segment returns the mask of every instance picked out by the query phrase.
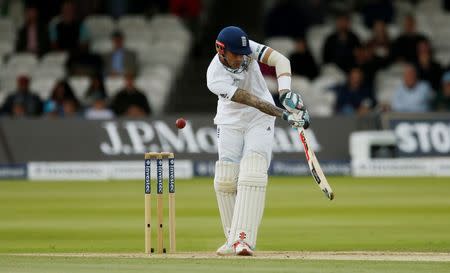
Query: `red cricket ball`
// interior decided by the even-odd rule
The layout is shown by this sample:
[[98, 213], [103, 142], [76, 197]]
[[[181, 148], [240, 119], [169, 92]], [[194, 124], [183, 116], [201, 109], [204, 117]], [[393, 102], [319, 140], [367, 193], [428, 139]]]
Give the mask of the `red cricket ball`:
[[176, 126], [178, 129], [182, 129], [184, 128], [186, 124], [186, 120], [184, 118], [180, 118], [176, 120]]

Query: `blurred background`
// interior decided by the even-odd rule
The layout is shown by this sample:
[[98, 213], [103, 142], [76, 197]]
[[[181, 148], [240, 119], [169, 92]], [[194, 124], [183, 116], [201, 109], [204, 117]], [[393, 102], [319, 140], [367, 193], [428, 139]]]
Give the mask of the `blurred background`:
[[[88, 0], [70, 1], [54, 0], [42, 1], [0, 0], [0, 162], [3, 166], [2, 177], [28, 176], [36, 170], [25, 164], [32, 162], [92, 162], [141, 159], [143, 152], [151, 150], [168, 150], [177, 152], [180, 158], [193, 160], [186, 175], [211, 175], [216, 151], [215, 129], [212, 123], [217, 97], [207, 90], [205, 77], [207, 66], [215, 53], [214, 42], [218, 32], [226, 25], [238, 25], [246, 31], [251, 39], [272, 47], [290, 59], [293, 73], [292, 89], [301, 93], [312, 116], [313, 126], [308, 133], [327, 173], [378, 175], [378, 167], [390, 175], [400, 175], [396, 168], [409, 170], [409, 175], [449, 175], [450, 131], [450, 0], [444, 0], [338, 0], [221, 1], [207, 0]], [[279, 124], [276, 136], [275, 160], [271, 172], [283, 174], [303, 174], [308, 172], [298, 153], [302, 148], [294, 133], [283, 124]], [[261, 70], [275, 99], [279, 105], [274, 69], [261, 64]], [[178, 116], [185, 116], [189, 121], [186, 129], [177, 131], [173, 123]]]

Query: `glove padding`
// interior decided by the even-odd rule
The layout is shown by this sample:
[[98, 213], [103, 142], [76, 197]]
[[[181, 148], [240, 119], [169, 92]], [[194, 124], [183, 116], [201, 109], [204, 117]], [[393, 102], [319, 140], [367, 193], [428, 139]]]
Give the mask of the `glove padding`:
[[307, 129], [310, 125], [310, 119], [308, 111], [305, 109], [297, 113], [293, 113], [286, 111], [283, 114], [283, 119], [287, 121], [291, 126], [293, 128], [299, 128], [304, 127], [302, 128]]
[[295, 113], [299, 113], [302, 109], [303, 111], [304, 105], [303, 100], [302, 100], [300, 95], [292, 91], [289, 91], [281, 95], [280, 100], [283, 106], [290, 112]]

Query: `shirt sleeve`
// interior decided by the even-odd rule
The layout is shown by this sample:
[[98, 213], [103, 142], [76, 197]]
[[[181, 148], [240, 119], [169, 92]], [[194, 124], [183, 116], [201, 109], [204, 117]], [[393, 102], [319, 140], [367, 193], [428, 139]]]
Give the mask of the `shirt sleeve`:
[[208, 76], [207, 83], [208, 89], [212, 92], [218, 96], [219, 96], [228, 100], [232, 100], [231, 99], [239, 86], [233, 85], [233, 80], [231, 76], [227, 75], [221, 75], [223, 76], [216, 77]]
[[259, 62], [261, 62], [263, 58], [265, 53], [269, 47], [265, 45], [257, 43], [257, 42], [250, 40], [249, 43], [252, 53], [251, 55], [253, 59], [255, 59]]

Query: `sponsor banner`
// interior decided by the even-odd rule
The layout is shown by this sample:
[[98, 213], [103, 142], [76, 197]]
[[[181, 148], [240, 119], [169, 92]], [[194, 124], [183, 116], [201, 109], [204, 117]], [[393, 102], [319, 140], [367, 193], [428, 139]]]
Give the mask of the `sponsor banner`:
[[[311, 175], [310, 170], [306, 162], [307, 161], [295, 160], [289, 160], [285, 161], [279, 160], [273, 160], [269, 169], [269, 175], [280, 176], [307, 176]], [[320, 163], [322, 169], [326, 175], [350, 175], [351, 171], [349, 162], [341, 161], [325, 161]], [[215, 168], [215, 161], [195, 161], [194, 164], [194, 176], [206, 176], [213, 177]]]
[[[133, 161], [93, 162], [30, 162], [28, 165], [28, 179], [33, 180], [105, 180], [144, 179], [144, 160], [139, 161]], [[175, 178], [184, 179], [192, 178], [193, 175], [192, 170], [192, 162], [188, 160], [177, 160], [175, 164]], [[151, 170], [151, 175], [152, 179], [156, 179], [156, 166], [155, 161], [152, 161]], [[168, 171], [167, 163], [164, 160], [163, 165], [163, 170], [164, 178], [167, 179]]]
[[23, 179], [27, 178], [27, 171], [26, 164], [12, 164], [10, 165], [0, 165], [0, 179]]
[[401, 176], [450, 176], [450, 158], [406, 158], [386, 159], [356, 160], [352, 161], [352, 174], [355, 176], [394, 176], [392, 177]]
[[[145, 152], [153, 151], [158, 152], [163, 151], [174, 152], [177, 159], [196, 160], [217, 160], [217, 133], [212, 115], [185, 115], [188, 121], [186, 127], [181, 130], [176, 128], [174, 122], [178, 117], [172, 116], [161, 118], [134, 120], [121, 119], [104, 121], [97, 121], [73, 119], [56, 120], [46, 119], [11, 119], [5, 118], [0, 120], [0, 128], [3, 128], [4, 142], [9, 149], [10, 159], [19, 162], [27, 162], [31, 161], [44, 162], [85, 161], [89, 162], [100, 161], [125, 161], [142, 159]], [[319, 160], [332, 161], [337, 160], [349, 161], [348, 138], [351, 132], [355, 131], [360, 124], [373, 124], [369, 122], [363, 122], [355, 117], [332, 117], [328, 118], [315, 118], [312, 127], [305, 132]], [[303, 149], [297, 131], [292, 129], [285, 121], [278, 120], [274, 129], [273, 158], [277, 160], [298, 160], [302, 158]], [[29, 132], [33, 132], [31, 138]]]
[[388, 114], [383, 119], [383, 123], [385, 127], [394, 131], [397, 141], [398, 155], [401, 157], [413, 157], [422, 156], [431, 157], [450, 156], [450, 114], [446, 114]]

